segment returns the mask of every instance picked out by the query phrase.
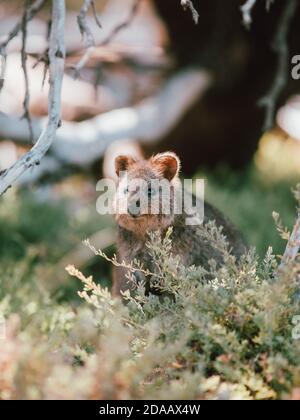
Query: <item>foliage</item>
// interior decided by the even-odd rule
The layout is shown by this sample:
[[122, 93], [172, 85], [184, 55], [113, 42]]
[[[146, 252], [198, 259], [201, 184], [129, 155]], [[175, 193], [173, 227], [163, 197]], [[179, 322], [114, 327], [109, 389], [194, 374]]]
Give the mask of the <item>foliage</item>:
[[[1, 308], [7, 319], [7, 338], [2, 341], [0, 351], [0, 395], [2, 399], [23, 398], [125, 399], [132, 398], [229, 398], [262, 399], [285, 398], [298, 395], [300, 387], [300, 345], [293, 337], [293, 317], [300, 312], [299, 303], [295, 297], [300, 262], [295, 263], [282, 272], [278, 272], [277, 262], [270, 248], [261, 265], [253, 249], [238, 262], [229, 252], [226, 241], [220, 230], [211, 222], [205, 229], [205, 233], [222, 253], [225, 263], [219, 267], [211, 260], [209, 270], [198, 267], [183, 267], [171, 252], [172, 234], [170, 229], [165, 238], [153, 233], [147, 247], [156, 264], [156, 272], [148, 278], [162, 294], [146, 296], [144, 284], [135, 283], [134, 266], [128, 279], [136, 285], [134, 293], [124, 292], [125, 307], [119, 299], [112, 299], [110, 292], [72, 267], [67, 267], [68, 273], [80, 279], [84, 289], [78, 293], [86, 303], [75, 308], [66, 303], [58, 305], [37, 287], [18, 287], [2, 296]], [[3, 274], [1, 288], [9, 291], [11, 280]], [[13, 277], [20, 279], [19, 271]]]
[[[219, 267], [211, 260], [208, 271], [201, 267], [183, 267], [172, 253], [172, 231], [163, 238], [154, 233], [149, 239], [148, 250], [156, 264], [155, 273], [143, 272], [161, 294], [146, 296], [144, 284], [136, 284], [135, 293], [124, 293], [125, 306], [119, 299], [113, 299], [104, 285], [107, 274], [98, 266], [96, 283], [91, 276], [85, 276], [73, 267], [68, 267], [72, 286], [62, 299], [60, 294], [47, 291], [44, 276], [48, 265], [55, 265], [59, 257], [79, 242], [85, 232], [90, 233], [102, 222], [87, 213], [88, 224], [82, 215], [70, 215], [68, 202], [53, 204], [37, 203], [31, 195], [8, 195], [0, 210], [1, 249], [0, 296], [0, 399], [109, 399], [146, 398], [267, 399], [300, 398], [300, 347], [296, 322], [300, 313], [300, 306], [297, 296], [299, 261], [294, 262], [281, 273], [271, 247], [262, 258], [253, 248], [238, 262], [228, 251], [226, 241], [221, 232], [211, 222], [203, 232], [222, 253], [225, 262]], [[249, 239], [253, 228], [251, 220], [260, 220], [260, 227], [267, 223], [264, 214], [274, 209], [281, 211], [282, 207], [274, 205], [285, 197], [287, 188], [264, 187], [256, 185], [245, 176], [243, 185], [238, 186], [238, 180], [228, 174], [224, 188], [213, 179], [208, 193], [221, 203], [226, 194], [239, 202], [241, 213], [246, 212], [244, 234]], [[292, 205], [287, 204], [282, 223], [276, 214], [277, 228], [286, 238], [285, 219], [293, 220]], [[143, 269], [141, 262], [128, 262], [129, 280], [135, 283], [135, 272]], [[113, 264], [118, 263], [114, 258], [90, 248]], [[82, 285], [78, 299], [70, 292]], [[243, 219], [235, 208], [232, 212], [242, 223]], [[255, 205], [261, 197], [262, 206]], [[279, 235], [271, 221], [269, 225]], [[96, 259], [106, 263], [102, 257]]]

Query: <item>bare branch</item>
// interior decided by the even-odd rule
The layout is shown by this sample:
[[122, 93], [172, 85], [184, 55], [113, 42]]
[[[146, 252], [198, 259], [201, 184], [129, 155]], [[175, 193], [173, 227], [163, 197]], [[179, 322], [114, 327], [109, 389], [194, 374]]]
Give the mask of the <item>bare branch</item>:
[[27, 17], [29, 4], [29, 0], [24, 0], [24, 8], [22, 22], [22, 37], [21, 60], [24, 77], [25, 85], [25, 94], [23, 103], [24, 113], [22, 117], [27, 120], [30, 133], [30, 138], [33, 143], [33, 135], [32, 124], [29, 109], [29, 105], [30, 97], [28, 77], [27, 68], [27, 56], [26, 51], [27, 31], [27, 27], [28, 19]]
[[240, 8], [240, 9], [242, 13], [243, 23], [246, 28], [249, 29], [251, 25], [252, 21], [252, 15], [251, 15], [253, 7], [255, 6], [256, 2], [256, 0], [247, 0]]
[[287, 0], [279, 23], [278, 30], [271, 46], [278, 57], [278, 64], [277, 69], [273, 83], [268, 93], [259, 101], [259, 105], [266, 108], [266, 115], [264, 125], [264, 132], [272, 128], [274, 124], [276, 106], [281, 93], [287, 82], [289, 69], [289, 58], [288, 35], [290, 24], [298, 5], [298, 0]]
[[198, 25], [199, 18], [199, 14], [197, 10], [195, 8], [193, 4], [192, 0], [181, 0], [181, 4], [184, 9], [185, 10], [189, 8], [192, 14], [193, 19], [196, 25], [197, 23]]
[[[26, 23], [28, 22], [40, 11], [43, 6], [45, 2], [45, 0], [37, 0], [27, 9]], [[0, 44], [0, 51], [5, 50], [7, 46], [12, 39], [16, 37], [22, 28], [22, 21], [18, 22], [8, 35], [6, 40]]]
[[[39, 63], [43, 63], [44, 67], [42, 85], [42, 89], [44, 86], [45, 82], [47, 73], [49, 66], [49, 48], [47, 47], [45, 51], [38, 57], [35, 63], [32, 67], [33, 69], [37, 67]], [[51, 28], [52, 22], [50, 18], [48, 21], [47, 27], [47, 31], [46, 38], [49, 44], [49, 40], [51, 31]]]
[[[22, 20], [15, 25], [14, 27], [7, 36], [6, 40], [4, 42], [0, 43], [0, 59], [2, 59], [4, 63], [6, 59], [6, 49], [10, 41], [17, 36], [19, 32], [22, 28], [24, 26], [23, 17]], [[28, 9], [27, 8], [25, 20], [26, 18], [26, 24], [40, 11], [45, 1], [46, 0], [37, 0]], [[0, 85], [0, 92], [2, 88], [5, 75], [3, 71], [2, 70], [1, 79], [2, 83]]]
[[91, 5], [92, 1], [93, 0], [84, 0], [83, 4], [80, 10], [80, 12], [77, 18], [79, 29], [82, 36], [86, 36], [87, 42], [87, 46], [89, 47], [95, 45], [94, 38], [91, 29], [90, 29], [86, 19], [88, 11]]
[[42, 132], [37, 142], [30, 151], [25, 154], [12, 166], [1, 174], [0, 179], [0, 196], [25, 172], [39, 163], [51, 145], [60, 122], [61, 94], [61, 90], [64, 71], [64, 59], [65, 55], [64, 36], [65, 10], [65, 4], [64, 0], [52, 0], [52, 23], [49, 46], [49, 86], [50, 84], [48, 103], [48, 111], [49, 115], [46, 127]]
[[[283, 255], [279, 269], [281, 269], [291, 262], [294, 261], [297, 256], [299, 252], [300, 244], [300, 208], [298, 208], [298, 213], [296, 221], [292, 232], [287, 243], [285, 251]], [[298, 205], [300, 205], [300, 183], [295, 191], [295, 195], [298, 201]]]
[[[109, 44], [118, 33], [130, 25], [138, 11], [139, 6], [142, 0], [134, 0], [131, 9], [127, 18], [121, 23], [116, 26], [111, 32], [98, 46], [103, 47]], [[89, 37], [90, 41], [88, 43], [88, 47], [79, 62], [74, 67], [75, 72], [75, 76], [78, 76], [79, 72], [83, 68], [90, 58], [93, 53], [95, 46], [94, 39]], [[91, 35], [91, 32], [86, 22], [86, 15], [84, 15], [83, 23], [88, 29]], [[85, 3], [92, 4], [93, 7], [93, 1], [89, 0], [85, 0]], [[86, 7], [85, 4], [81, 7], [85, 7], [84, 11]], [[82, 24], [82, 17], [81, 19], [81, 26]], [[79, 26], [80, 28], [80, 23]]]
[[118, 33], [130, 25], [132, 21], [136, 15], [138, 11], [138, 9], [142, 0], [134, 0], [128, 16], [125, 20], [116, 26], [111, 32], [99, 45], [100, 46], [105, 46], [109, 44]]
[[[145, 144], [157, 141], [170, 132], [189, 108], [200, 98], [211, 84], [212, 80], [207, 71], [194, 69], [188, 69], [177, 73], [167, 81], [157, 94], [132, 107], [116, 109], [99, 115], [91, 119], [78, 122], [72, 122], [64, 121], [61, 128], [57, 133], [51, 149], [52, 154], [62, 161], [75, 165], [85, 166], [90, 164], [103, 155], [109, 145], [117, 140], [132, 139], [138, 139]], [[23, 142], [28, 141], [28, 128], [24, 121], [20, 121], [18, 118], [0, 113], [0, 137], [12, 139]], [[44, 119], [33, 119], [33, 131], [38, 135], [44, 125]]]
[[[249, 30], [252, 22], [252, 11], [255, 5], [257, 0], [246, 0], [246, 1], [240, 8], [240, 9], [242, 13], [243, 22], [244, 26]], [[266, 10], [269, 11], [274, 0], [266, 0]]]
[[[85, 52], [82, 58], [74, 68], [75, 73], [74, 75], [76, 79], [79, 75], [79, 73], [89, 59], [95, 47], [95, 43], [93, 35], [87, 21], [87, 14], [89, 9], [93, 4], [93, 11], [95, 8], [93, 0], [84, 0], [79, 14], [77, 18], [79, 28], [81, 35], [86, 37], [87, 43], [87, 47]], [[97, 23], [98, 23], [98, 19], [96, 14], [94, 11], [94, 15]], [[101, 23], [100, 26], [101, 28]]]
[[295, 259], [299, 251], [300, 243], [300, 212], [298, 212], [298, 216], [291, 235], [285, 250], [282, 260], [281, 265], [283, 266], [292, 261]]
[[[40, 63], [43, 63], [44, 66], [42, 84], [42, 89], [44, 86], [45, 82], [47, 73], [49, 66], [49, 50], [47, 47], [46, 51], [38, 57], [36, 61], [32, 67], [33, 69], [37, 67]], [[32, 125], [32, 122], [31, 123]]]
[[[266, 116], [264, 126], [264, 131], [271, 129], [274, 123], [276, 105], [279, 97], [287, 81], [289, 52], [287, 39], [288, 35], [289, 26], [297, 6], [297, 0], [286, 0], [286, 4], [279, 25], [278, 30], [272, 44], [273, 51], [278, 55], [278, 66], [275, 78], [272, 87], [265, 97], [264, 97], [259, 101], [259, 105], [266, 108]], [[256, 0], [247, 0], [240, 8], [242, 12], [244, 25], [249, 29], [252, 22], [252, 10], [256, 3]], [[266, 9], [269, 10], [274, 0], [266, 0]]]
[[95, 3], [94, 0], [92, 0], [91, 3], [93, 13], [95, 21], [99, 28], [102, 28], [102, 23], [101, 25], [100, 18], [98, 16], [96, 9]]

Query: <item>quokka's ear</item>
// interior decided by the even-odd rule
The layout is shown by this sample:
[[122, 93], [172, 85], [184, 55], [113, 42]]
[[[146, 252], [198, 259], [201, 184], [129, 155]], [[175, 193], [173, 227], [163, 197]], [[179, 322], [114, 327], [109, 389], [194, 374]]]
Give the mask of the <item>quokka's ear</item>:
[[136, 162], [133, 157], [125, 155], [120, 155], [115, 158], [115, 167], [116, 173], [119, 177], [120, 173], [120, 172], [128, 170], [130, 166]]
[[158, 154], [151, 158], [151, 164], [158, 169], [162, 176], [170, 181], [176, 176], [178, 175], [180, 168], [180, 160], [176, 154], [172, 152], [166, 152], [164, 153]]

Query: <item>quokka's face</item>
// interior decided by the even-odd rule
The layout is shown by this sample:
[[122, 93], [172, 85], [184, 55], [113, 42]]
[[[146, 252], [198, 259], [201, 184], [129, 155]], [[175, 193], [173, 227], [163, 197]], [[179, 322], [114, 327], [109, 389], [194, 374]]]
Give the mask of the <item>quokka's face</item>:
[[127, 156], [119, 156], [116, 160], [116, 171], [119, 177], [119, 180], [115, 202], [115, 216], [119, 225], [144, 236], [147, 230], [158, 230], [171, 224], [173, 219], [172, 210], [174, 199], [174, 191], [173, 180], [177, 175], [179, 168], [179, 160], [175, 155], [168, 153], [169, 154], [158, 155], [147, 161], [136, 161]]

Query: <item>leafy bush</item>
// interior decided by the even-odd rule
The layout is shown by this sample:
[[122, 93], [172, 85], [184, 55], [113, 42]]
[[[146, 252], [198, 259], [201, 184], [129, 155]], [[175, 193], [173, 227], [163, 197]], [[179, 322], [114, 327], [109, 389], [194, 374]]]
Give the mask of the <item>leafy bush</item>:
[[[96, 282], [71, 267], [68, 271], [76, 278], [67, 276], [70, 282], [54, 294], [46, 290], [46, 285], [52, 282], [48, 269], [56, 281], [59, 260], [86, 236], [105, 226], [106, 221], [99, 218], [94, 209], [82, 208], [83, 213], [77, 214], [69, 211], [70, 203], [64, 200], [54, 204], [39, 203], [29, 194], [16, 195], [10, 192], [1, 204], [0, 213], [0, 399], [95, 398], [253, 398], [257, 399], [300, 398], [300, 355], [299, 340], [293, 339], [292, 333], [300, 311], [300, 305], [296, 298], [299, 260], [280, 272], [273, 251], [266, 246], [272, 245], [276, 254], [282, 252], [284, 243], [276, 231], [271, 215], [273, 210], [279, 211], [290, 226], [293, 222], [295, 205], [289, 193], [289, 184], [267, 184], [249, 172], [243, 178], [227, 172], [221, 176], [210, 176], [207, 191], [207, 198], [228, 214], [238, 225], [249, 243], [257, 246], [258, 252], [252, 250], [238, 262], [228, 253], [226, 241], [212, 223], [207, 227], [205, 233], [224, 256], [224, 264], [218, 268], [212, 260], [208, 271], [200, 267], [183, 267], [171, 253], [172, 232], [162, 239], [156, 234], [149, 238], [148, 249], [156, 263], [156, 272], [148, 276], [163, 295], [146, 295], [142, 284], [137, 285], [134, 295], [125, 294], [126, 305], [111, 297], [109, 290], [103, 288], [110, 274], [105, 270], [107, 262], [100, 259], [95, 270], [85, 266], [84, 272], [96, 274]], [[130, 280], [135, 282], [135, 269], [142, 269], [138, 263], [129, 262]], [[81, 281], [84, 287], [76, 301], [73, 295]]]
[[2, 296], [0, 308], [7, 319], [7, 338], [0, 343], [0, 397], [4, 399], [21, 398], [123, 399], [138, 398], [229, 398], [264, 399], [299, 397], [300, 387], [300, 343], [293, 339], [293, 317], [300, 313], [299, 302], [296, 297], [299, 260], [282, 270], [278, 270], [277, 262], [270, 248], [261, 264], [253, 249], [238, 262], [229, 252], [227, 243], [220, 230], [211, 222], [205, 229], [206, 235], [223, 254], [224, 264], [219, 268], [212, 259], [209, 270], [198, 267], [183, 267], [171, 252], [172, 234], [170, 229], [164, 239], [153, 233], [147, 246], [157, 268], [148, 278], [162, 294], [158, 295], [146, 295], [144, 285], [135, 283], [134, 271], [142, 269], [140, 265], [130, 264], [128, 280], [134, 282], [136, 287], [134, 293], [125, 292], [123, 297], [128, 305], [123, 305], [119, 299], [113, 299], [109, 291], [72, 267], [68, 267], [68, 272], [82, 281], [83, 289], [78, 295], [86, 302], [78, 307], [53, 302], [45, 292], [37, 287], [20, 286], [20, 273], [1, 273], [1, 289], [9, 291]]

